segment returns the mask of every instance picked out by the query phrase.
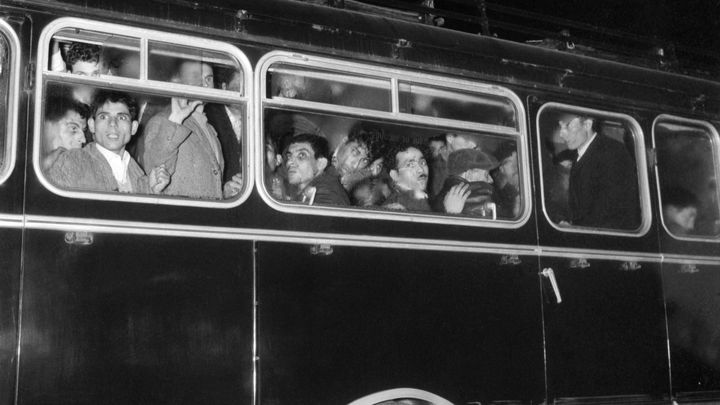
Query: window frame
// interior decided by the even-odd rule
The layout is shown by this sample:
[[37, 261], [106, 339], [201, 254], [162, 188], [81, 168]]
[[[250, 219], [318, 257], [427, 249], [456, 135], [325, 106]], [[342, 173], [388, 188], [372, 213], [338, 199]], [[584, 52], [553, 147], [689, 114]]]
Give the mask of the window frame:
[[[538, 110], [536, 116], [536, 126], [540, 188], [543, 214], [550, 226], [559, 231], [569, 233], [588, 234], [609, 235], [640, 238], [645, 235], [651, 228], [652, 220], [646, 152], [644, 133], [639, 123], [631, 115], [557, 102], [545, 102]], [[540, 118], [545, 109], [552, 109], [572, 113], [586, 114], [619, 120], [627, 124], [633, 135], [635, 154], [635, 165], [637, 173], [639, 197], [641, 213], [640, 218], [640, 226], [635, 230], [625, 230], [605, 228], [591, 228], [576, 226], [560, 226], [551, 219], [547, 209], [546, 196], [545, 174], [543, 170], [545, 166], [544, 157], [543, 133], [541, 135]]]
[[[33, 167], [42, 185], [52, 192], [63, 197], [96, 200], [214, 208], [233, 208], [239, 206], [248, 199], [252, 191], [253, 143], [254, 124], [253, 97], [253, 70], [248, 58], [240, 49], [230, 43], [185, 35], [73, 17], [63, 17], [50, 22], [40, 34], [38, 47], [35, 97], [34, 126]], [[46, 177], [41, 168], [42, 118], [44, 109], [43, 96], [46, 81], [54, 81], [66, 84], [83, 84], [117, 90], [165, 97], [182, 96], [184, 92], [211, 102], [241, 104], [245, 105], [245, 131], [242, 138], [243, 160], [242, 164], [243, 188], [237, 196], [227, 200], [205, 200], [188, 197], [148, 194], [68, 190], [56, 186]], [[48, 68], [51, 55], [49, 51], [52, 38], [62, 29], [82, 27], [83, 30], [137, 38], [140, 43], [140, 77], [136, 79], [118, 76], [102, 75], [95, 77], [75, 75], [65, 72], [52, 72]], [[237, 61], [244, 74], [244, 95], [239, 97], [221, 89], [211, 89], [195, 86], [148, 79], [149, 45], [152, 42], [223, 53]]]
[[5, 137], [5, 146], [3, 163], [0, 167], [0, 184], [4, 184], [9, 178], [14, 170], [17, 160], [18, 136], [18, 119], [17, 119], [19, 107], [21, 60], [21, 51], [20, 42], [18, 37], [14, 30], [4, 19], [0, 18], [0, 33], [6, 40], [8, 47], [8, 80], [7, 107], [5, 111], [0, 111], [0, 114], [6, 114]]
[[[660, 122], [675, 123], [679, 125], [693, 126], [702, 129], [706, 130], [713, 149], [711, 155], [713, 159], [713, 165], [715, 172], [715, 177], [716, 181], [720, 181], [720, 135], [715, 127], [710, 123], [706, 121], [686, 118], [670, 114], [661, 114], [654, 119], [652, 125], [652, 149], [657, 152], [657, 140], [656, 128]], [[720, 235], [713, 237], [703, 237], [703, 235], [677, 235], [670, 232], [665, 222], [665, 217], [663, 213], [663, 207], [660, 176], [658, 162], [655, 160], [654, 167], [656, 187], [658, 195], [658, 211], [662, 227], [666, 235], [678, 240], [697, 242], [703, 242], [720, 243]]]
[[[532, 210], [531, 175], [528, 144], [525, 105], [516, 93], [504, 87], [478, 82], [390, 67], [373, 65], [285, 51], [271, 51], [259, 59], [255, 72], [256, 120], [255, 127], [259, 129], [254, 151], [255, 159], [256, 186], [261, 197], [269, 206], [278, 211], [293, 214], [305, 214], [334, 217], [371, 219], [491, 228], [518, 229], [529, 221]], [[498, 136], [506, 136], [517, 143], [518, 168], [521, 179], [520, 195], [524, 206], [516, 219], [489, 219], [432, 212], [416, 212], [365, 208], [353, 206], [309, 206], [296, 203], [289, 203], [276, 200], [264, 186], [265, 167], [264, 139], [266, 135], [264, 125], [264, 111], [266, 107], [302, 111], [312, 114], [326, 114], [363, 119], [378, 119], [397, 125], [408, 124], [443, 130], [451, 129], [464, 132], [483, 132]], [[268, 85], [267, 76], [273, 64], [294, 65], [303, 68], [332, 70], [332, 76], [346, 71], [352, 81], [353, 76], [369, 76], [389, 79], [391, 84], [391, 111], [389, 112], [285, 98], [267, 98]], [[466, 93], [474, 92], [507, 99], [516, 109], [517, 128], [405, 113], [399, 112], [399, 83], [413, 83]]]

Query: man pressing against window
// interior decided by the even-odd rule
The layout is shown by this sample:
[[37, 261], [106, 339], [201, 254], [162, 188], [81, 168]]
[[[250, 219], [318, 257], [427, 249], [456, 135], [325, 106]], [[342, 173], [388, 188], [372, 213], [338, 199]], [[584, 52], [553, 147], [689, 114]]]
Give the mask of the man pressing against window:
[[83, 148], [65, 151], [57, 158], [48, 171], [48, 176], [53, 183], [60, 187], [92, 191], [116, 191], [130, 193], [159, 194], [169, 184], [169, 175], [163, 166], [153, 168], [148, 176], [124, 148], [136, 132], [138, 127], [136, 102], [129, 96], [119, 92], [101, 92], [96, 95], [91, 116], [88, 120], [88, 126], [95, 140]]

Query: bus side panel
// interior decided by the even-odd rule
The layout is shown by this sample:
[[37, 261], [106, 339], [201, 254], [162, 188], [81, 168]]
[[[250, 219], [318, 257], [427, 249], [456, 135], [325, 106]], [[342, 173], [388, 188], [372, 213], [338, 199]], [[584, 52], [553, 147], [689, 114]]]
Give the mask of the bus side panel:
[[604, 396], [625, 396], [628, 403], [630, 397], [648, 399], [669, 397], [669, 380], [664, 309], [660, 271], [657, 263], [588, 259], [584, 262], [578, 259], [560, 258], [542, 258], [542, 267], [553, 269], [561, 300], [560, 304], [554, 295], [550, 295], [544, 306], [546, 327], [548, 388], [551, 399]]
[[258, 336], [261, 403], [342, 404], [379, 391], [402, 387], [426, 390], [456, 403], [485, 403], [489, 400], [507, 400], [511, 403], [540, 403], [544, 398], [541, 306], [536, 257], [519, 255], [520, 264], [500, 265], [502, 256], [494, 254], [468, 253], [334, 246], [332, 255], [311, 255], [310, 246], [273, 243], [258, 243]]
[[666, 300], [670, 348], [673, 392], [677, 399], [688, 401], [695, 399], [712, 399], [717, 400], [720, 395], [720, 264], [713, 265], [685, 263], [668, 263], [663, 265], [663, 275]]
[[14, 403], [17, 357], [17, 345], [19, 292], [21, 245], [21, 229], [0, 229], [0, 338], [0, 405], [8, 405]]
[[[27, 232], [26, 269], [24, 273], [22, 336], [21, 340], [19, 404], [165, 404], [200, 403], [227, 404], [250, 403], [252, 399], [252, 284], [252, 245], [248, 242], [130, 235], [69, 233], [53, 231], [32, 230]], [[67, 244], [72, 236], [89, 244]]]

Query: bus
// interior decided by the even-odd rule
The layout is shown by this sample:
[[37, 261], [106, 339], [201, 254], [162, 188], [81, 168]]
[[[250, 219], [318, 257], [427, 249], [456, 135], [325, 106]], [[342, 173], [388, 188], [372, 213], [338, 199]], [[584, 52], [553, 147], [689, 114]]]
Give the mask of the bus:
[[[610, 58], [567, 41], [559, 48], [442, 28], [434, 19], [353, 1], [243, 0], [203, 2], [172, 0], [79, 1], [5, 0], [0, 5], [0, 293], [0, 404], [265, 404], [695, 404], [720, 402], [720, 97], [720, 83], [710, 73]], [[601, 141], [610, 149], [582, 181], [576, 176]], [[583, 207], [600, 205], [610, 215], [599, 221], [578, 214]], [[589, 146], [572, 145], [571, 134], [591, 137]], [[463, 186], [447, 186], [459, 177]]]

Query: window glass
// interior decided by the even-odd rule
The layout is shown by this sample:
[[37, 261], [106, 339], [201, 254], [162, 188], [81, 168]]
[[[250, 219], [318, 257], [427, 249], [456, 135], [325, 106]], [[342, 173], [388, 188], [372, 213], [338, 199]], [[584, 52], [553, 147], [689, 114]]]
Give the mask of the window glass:
[[[10, 64], [10, 53], [9, 44], [0, 30], [0, 128], [7, 129], [7, 115], [9, 100], [9, 78], [10, 74], [9, 70]], [[11, 133], [5, 130], [6, 136], [0, 136], [0, 174], [5, 173], [5, 165], [7, 153], [6, 149], [8, 143], [8, 139], [6, 139]]]
[[471, 93], [455, 90], [450, 91], [446, 89], [402, 82], [399, 87], [400, 95], [400, 111], [405, 113], [467, 121], [517, 128], [517, 112], [511, 101], [505, 98], [486, 94]]
[[[217, 49], [205, 42], [193, 46], [193, 39], [118, 26], [102, 25], [102, 29], [84, 29], [65, 27], [46, 35], [48, 68], [42, 73], [43, 108], [38, 118], [41, 138], [38, 165], [51, 184], [64, 190], [129, 193], [138, 196], [150, 194], [169, 197], [163, 202], [185, 204], [191, 199], [207, 202], [238, 199], [248, 189], [242, 176], [243, 158], [242, 141], [248, 134], [248, 64], [242, 55], [223, 44], [216, 44]], [[149, 40], [153, 36], [163, 37], [164, 42]], [[102, 24], [87, 22], [91, 27]]]
[[[519, 104], [509, 91], [504, 98], [498, 94], [484, 95], [481, 87], [474, 93], [466, 88], [473, 87], [448, 81], [444, 88], [441, 83], [425, 84], [420, 79], [403, 80], [406, 89], [419, 90], [418, 94], [432, 94], [461, 110], [438, 123], [404, 112], [400, 105], [407, 100], [390, 96], [399, 91], [398, 80], [404, 75], [395, 71], [372, 71], [378, 81], [397, 87], [380, 90], [380, 86], [372, 87], [381, 103], [390, 103], [383, 108], [392, 112], [378, 111], [374, 98], [363, 99], [363, 105], [332, 98], [322, 99], [328, 106], [315, 103], [289, 102], [277, 96], [276, 81], [278, 72], [310, 71], [301, 66], [296, 67], [279, 57], [282, 62], [268, 65], [262, 112], [265, 141], [265, 161], [263, 167], [265, 191], [280, 209], [299, 210], [308, 205], [333, 208], [329, 210], [306, 211], [322, 214], [331, 213], [344, 216], [375, 217], [389, 216], [411, 220], [454, 222], [496, 226], [520, 221], [527, 212], [527, 173], [521, 163], [526, 153], [521, 133], [515, 129], [470, 119], [489, 111], [497, 112], [508, 107], [516, 112]], [[351, 82], [371, 69], [360, 65], [340, 65], [333, 71], [333, 61], [309, 59], [309, 63], [322, 63], [324, 68], [303, 91], [315, 93], [314, 85], [324, 89], [339, 83]]]
[[641, 196], [638, 178], [638, 159], [636, 142], [641, 141], [638, 127], [632, 119], [626, 116], [559, 105], [547, 105], [541, 109], [538, 119], [539, 141], [542, 154], [543, 194], [544, 208], [550, 220], [558, 227], [568, 229], [578, 229], [587, 228], [605, 230], [638, 231], [642, 224]]
[[292, 99], [383, 111], [390, 111], [391, 95], [389, 80], [365, 76], [354, 76], [316, 69], [278, 64], [272, 67], [268, 73], [269, 84], [267, 98], [279, 98]]
[[698, 123], [662, 118], [655, 122], [654, 131], [654, 139], [657, 155], [657, 175], [660, 191], [663, 224], [668, 232], [674, 236], [680, 237], [717, 238], [720, 234], [720, 205], [718, 197], [717, 180], [718, 160], [717, 137], [709, 126]]

